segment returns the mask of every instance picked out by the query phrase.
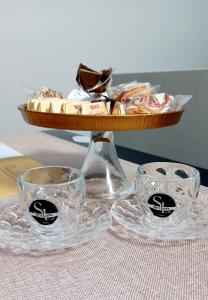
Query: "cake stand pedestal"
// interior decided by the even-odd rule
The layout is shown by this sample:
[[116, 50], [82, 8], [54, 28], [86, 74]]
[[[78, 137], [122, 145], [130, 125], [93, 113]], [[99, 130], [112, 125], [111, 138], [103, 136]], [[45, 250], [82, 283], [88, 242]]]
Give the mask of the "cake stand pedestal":
[[81, 169], [85, 175], [87, 190], [87, 196], [91, 198], [101, 199], [105, 199], [113, 202], [116, 199], [122, 199], [127, 197], [134, 192], [133, 184], [128, 181], [120, 163], [117, 155], [113, 139], [113, 131], [121, 131], [140, 130], [158, 128], [174, 125], [179, 122], [183, 111], [170, 112], [159, 114], [125, 115], [114, 116], [112, 115], [94, 116], [90, 115], [74, 115], [38, 112], [36, 111], [28, 111], [25, 104], [17, 106], [21, 112], [25, 122], [35, 126], [68, 130], [78, 130], [91, 131], [91, 140], [86, 157]]
[[92, 198], [99, 198], [110, 199], [125, 198], [133, 192], [133, 187], [126, 177], [119, 160], [116, 151], [115, 147], [114, 142], [113, 132], [108, 131], [104, 132], [93, 131], [91, 134], [91, 141], [89, 146], [87, 155], [81, 169], [85, 175], [86, 184], [87, 188], [87, 194]]

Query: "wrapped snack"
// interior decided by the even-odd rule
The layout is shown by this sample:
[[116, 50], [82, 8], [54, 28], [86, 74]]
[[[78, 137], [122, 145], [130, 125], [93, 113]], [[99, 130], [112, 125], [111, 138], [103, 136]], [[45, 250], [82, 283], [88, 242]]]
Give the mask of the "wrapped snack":
[[66, 102], [62, 104], [61, 113], [70, 114], [80, 114], [81, 112], [81, 102], [77, 102], [79, 101], [75, 102]]
[[169, 111], [174, 111], [183, 109], [183, 105], [189, 101], [192, 96], [186, 95], [178, 95], [174, 96], [166, 93], [157, 93], [160, 86], [159, 85], [153, 86], [147, 82], [142, 83], [135, 81], [109, 88], [112, 80], [112, 68], [98, 72], [80, 64], [79, 68], [78, 68], [76, 80], [80, 88], [79, 90], [74, 90], [69, 94], [68, 99], [64, 99], [62, 93], [44, 86], [40, 91], [36, 92], [30, 88], [27, 88], [28, 91], [33, 92], [30, 100], [28, 100], [26, 105], [28, 110], [34, 111], [54, 113], [93, 115], [102, 115], [111, 114], [113, 115], [163, 113]]
[[34, 100], [33, 98], [32, 100], [28, 100], [27, 105], [26, 103], [27, 110], [36, 111], [37, 111], [38, 103], [40, 102], [36, 99]]
[[85, 92], [90, 93], [101, 94], [105, 92], [107, 88], [108, 87], [109, 87], [112, 81], [112, 70], [111, 68], [98, 72], [94, 70], [89, 68], [86, 66], [82, 64], [80, 64], [77, 73], [76, 80], [78, 84]]
[[[55, 102], [59, 101], [63, 99], [63, 97], [62, 93], [55, 90], [51, 89], [47, 87], [44, 87], [34, 94], [33, 95], [33, 99], [28, 100], [27, 103], [27, 109], [30, 110], [35, 111], [46, 112], [50, 111], [50, 110], [51, 101]], [[51, 109], [54, 110], [53, 107]]]
[[[94, 70], [82, 64], [80, 64], [78, 69], [77, 72], [76, 80], [81, 90], [77, 90], [73, 91], [73, 95], [74, 94], [80, 95], [81, 94], [85, 96], [85, 100], [87, 98], [90, 100], [88, 101], [97, 102], [99, 101], [106, 102], [106, 104], [101, 104], [101, 107], [98, 108], [98, 114], [102, 114], [111, 113], [113, 108], [114, 102], [114, 101], [108, 98], [106, 93], [106, 89], [111, 85], [112, 81], [112, 68], [109, 68], [105, 70], [101, 70], [100, 72]], [[89, 113], [95, 113], [96, 109], [91, 110], [90, 105], [85, 105], [83, 111], [84, 114]]]
[[123, 102], [126, 103], [132, 100], [132, 99], [136, 99], [142, 96], [143, 95], [150, 95], [151, 91], [151, 87], [150, 83], [139, 83], [136, 81], [125, 84], [122, 84], [118, 86], [108, 89], [107, 94], [108, 92], [109, 97], [115, 101]]
[[27, 105], [27, 109], [30, 110], [44, 112], [48, 112], [50, 111], [49, 107], [50, 108], [52, 102], [53, 102], [55, 106], [55, 104], [60, 106], [62, 102], [61, 102], [62, 100], [58, 98], [48, 98], [44, 99], [34, 99], [28, 100]]
[[130, 105], [128, 106], [127, 106], [126, 110], [126, 114], [130, 115], [133, 114], [149, 114], [154, 112], [144, 106], [140, 105]]
[[173, 102], [174, 98], [173, 96], [166, 93], [157, 93], [159, 94], [155, 94], [147, 96], [145, 95], [140, 98], [140, 99], [135, 101], [135, 104], [140, 105], [141, 105], [154, 112], [165, 112], [170, 110], [171, 104]]
[[62, 109], [63, 101], [51, 101], [50, 104], [49, 108], [49, 112], [56, 113], [60, 113]]
[[43, 87], [37, 94], [37, 98], [52, 98], [63, 99], [63, 97], [62, 93], [55, 90], [51, 89], [47, 87]]
[[126, 113], [125, 109], [125, 105], [119, 102], [116, 102], [114, 106], [112, 111], [112, 115], [125, 115]]
[[106, 103], [103, 101], [99, 101], [97, 102], [82, 102], [81, 107], [81, 114], [86, 115], [104, 115], [108, 114], [107, 107], [106, 108]]
[[126, 106], [126, 110], [127, 114], [131, 114], [152, 113], [163, 113], [169, 111], [174, 111], [183, 109], [183, 105], [188, 102], [191, 98], [193, 96], [179, 95], [174, 96], [166, 93], [159, 93], [155, 94], [149, 95], [144, 95], [139, 98], [135, 100], [131, 100]]
[[49, 112], [50, 106], [50, 101], [40, 101], [37, 106], [37, 111], [40, 112]]
[[99, 115], [108, 114], [108, 109], [107, 111], [106, 103], [103, 101], [94, 102], [86, 101], [74, 101], [76, 102], [65, 100], [66, 99], [49, 98], [42, 100], [44, 99], [33, 99], [28, 101], [27, 104], [27, 109], [29, 110], [41, 112], [55, 113], [74, 114], [95, 115]]
[[28, 101], [26, 105], [27, 105], [27, 110], [43, 112], [51, 112], [60, 113], [62, 104], [69, 101], [66, 100], [57, 98], [48, 98], [46, 99], [33, 99]]

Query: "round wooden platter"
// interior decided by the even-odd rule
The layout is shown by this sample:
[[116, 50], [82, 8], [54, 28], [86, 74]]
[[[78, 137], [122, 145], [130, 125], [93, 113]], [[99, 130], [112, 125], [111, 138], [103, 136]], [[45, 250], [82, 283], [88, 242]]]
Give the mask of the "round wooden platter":
[[35, 126], [51, 128], [58, 129], [73, 130], [88, 131], [123, 131], [138, 130], [158, 128], [169, 126], [173, 125], [179, 122], [183, 111], [172, 112], [168, 112], [160, 114], [151, 114], [129, 115], [120, 115], [116, 116], [112, 115], [77, 115], [63, 114], [51, 113], [32, 111], [27, 110], [25, 104], [17, 106], [21, 112], [25, 122]]

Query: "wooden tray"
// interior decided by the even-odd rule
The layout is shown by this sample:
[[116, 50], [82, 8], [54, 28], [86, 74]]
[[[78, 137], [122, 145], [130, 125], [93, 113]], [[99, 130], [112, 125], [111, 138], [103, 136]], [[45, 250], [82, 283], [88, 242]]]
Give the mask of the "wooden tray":
[[179, 122], [179, 121], [183, 112], [184, 111], [170, 112], [159, 114], [152, 114], [130, 115], [120, 115], [116, 116], [108, 115], [104, 115], [100, 116], [96, 115], [75, 115], [63, 114], [49, 113], [33, 111], [28, 111], [25, 104], [17, 106], [21, 112], [25, 122], [35, 126], [51, 128], [60, 129], [70, 130], [91, 131], [120, 131], [141, 130], [146, 129], [159, 128], [173, 125]]

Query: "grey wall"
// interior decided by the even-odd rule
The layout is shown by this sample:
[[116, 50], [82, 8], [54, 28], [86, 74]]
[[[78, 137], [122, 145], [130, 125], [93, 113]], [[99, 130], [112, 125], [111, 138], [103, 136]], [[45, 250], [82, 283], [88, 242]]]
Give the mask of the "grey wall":
[[[123, 0], [87, 0], [20, 0], [16, 1], [8, 0], [0, 0], [0, 119], [0, 134], [16, 131], [40, 129], [25, 124], [17, 111], [16, 106], [26, 100], [23, 90], [19, 83], [22, 81], [35, 88], [46, 85], [60, 90], [67, 94], [72, 88], [76, 87], [75, 76], [78, 64], [82, 62], [99, 69], [109, 66], [114, 67], [114, 73], [129, 73], [129, 76], [115, 76], [114, 83], [133, 79], [148, 80], [158, 83], [162, 83], [164, 90], [183, 93], [193, 93], [196, 97], [187, 108], [180, 125], [171, 128], [145, 132], [131, 133], [124, 133], [117, 136], [119, 143], [135, 148], [145, 151], [202, 165], [208, 165], [207, 144], [207, 125], [206, 121], [207, 111], [207, 72], [203, 73], [195, 72], [193, 76], [188, 72], [181, 77], [176, 73], [151, 74], [150, 72], [208, 68], [208, 47], [207, 22], [208, 0], [177, 0], [173, 1], [161, 0]], [[149, 72], [148, 74], [131, 74]]]
[[35, 129], [25, 125], [16, 109], [17, 105], [25, 101], [25, 97], [19, 81], [23, 81], [35, 88], [45, 85], [59, 89], [67, 94], [75, 85], [75, 75], [78, 64], [82, 62], [99, 69], [110, 65], [115, 69], [115, 73], [131, 73], [191, 69], [208, 67], [208, 55], [207, 22], [208, 0], [177, 0], [173, 1], [161, 0], [123, 0], [42, 0], [0, 0], [0, 97], [1, 101], [0, 118], [0, 133], [5, 132]]
[[126, 132], [116, 133], [116, 140], [117, 144], [138, 150], [187, 163], [194, 164], [208, 169], [208, 70], [203, 70], [201, 71], [165, 72], [161, 72], [136, 74], [125, 74], [117, 75], [113, 78], [115, 84], [131, 81], [136, 79], [139, 81], [144, 82], [148, 81], [154, 84], [160, 83], [163, 91], [166, 91], [175, 94], [190, 94], [195, 96], [186, 106], [180, 123], [174, 126], [160, 129], [134, 132]]

